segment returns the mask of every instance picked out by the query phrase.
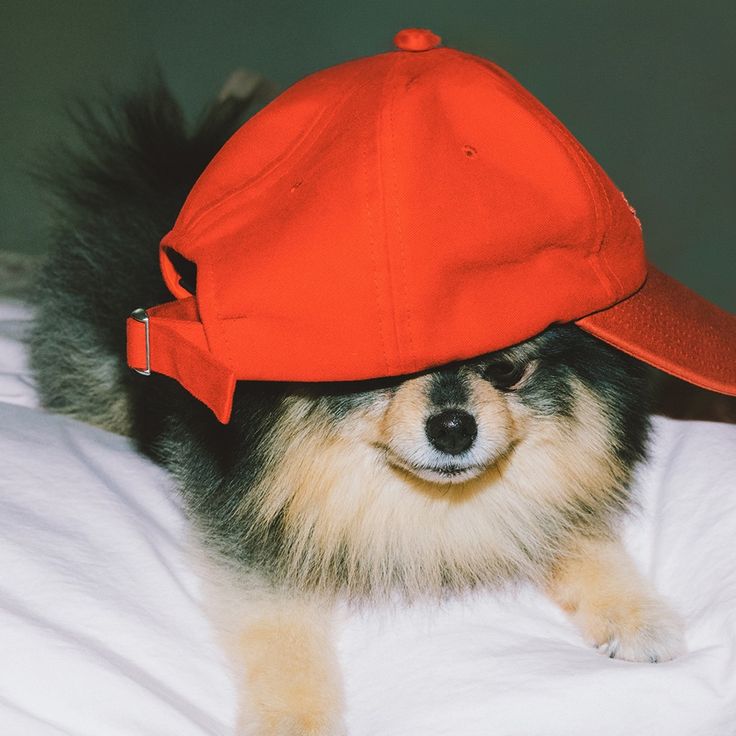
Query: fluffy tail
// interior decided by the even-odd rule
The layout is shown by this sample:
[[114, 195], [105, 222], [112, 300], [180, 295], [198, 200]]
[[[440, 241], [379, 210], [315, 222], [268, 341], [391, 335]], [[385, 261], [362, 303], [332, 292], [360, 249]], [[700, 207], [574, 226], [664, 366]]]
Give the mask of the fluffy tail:
[[42, 404], [51, 409], [123, 434], [129, 432], [131, 380], [125, 362], [125, 319], [133, 308], [165, 302], [170, 298], [159, 275], [157, 250], [160, 239], [170, 229], [191, 186], [214, 154], [241, 124], [249, 107], [266, 100], [272, 90], [259, 76], [240, 71], [233, 74], [193, 131], [187, 130], [181, 110], [159, 78], [144, 91], [101, 106], [79, 105], [71, 114], [80, 138], [77, 147], [65, 146], [54, 152], [37, 177], [51, 197], [54, 213], [49, 252], [35, 292], [36, 318], [31, 337], [31, 360]]

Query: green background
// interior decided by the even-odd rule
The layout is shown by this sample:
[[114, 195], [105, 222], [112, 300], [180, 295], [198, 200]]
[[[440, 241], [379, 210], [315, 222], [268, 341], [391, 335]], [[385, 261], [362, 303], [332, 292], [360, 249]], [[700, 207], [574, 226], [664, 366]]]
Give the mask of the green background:
[[394, 32], [405, 26], [430, 27], [449, 45], [485, 56], [503, 65], [549, 107], [597, 158], [635, 207], [643, 221], [649, 257], [675, 276], [729, 310], [736, 311], [736, 2], [722, 0], [710, 2], [455, 2], [381, 1], [360, 4], [336, 2], [196, 2], [192, 0], [98, 1], [3, 0], [0, 16], [0, 91], [0, 249], [41, 253], [46, 212], [24, 171], [41, 150], [69, 134], [62, 107], [72, 96], [98, 96], [103, 82], [115, 87], [131, 87], [156, 62], [191, 116], [195, 114], [235, 67], [245, 66], [261, 72], [282, 87], [315, 70], [350, 58], [389, 50]]

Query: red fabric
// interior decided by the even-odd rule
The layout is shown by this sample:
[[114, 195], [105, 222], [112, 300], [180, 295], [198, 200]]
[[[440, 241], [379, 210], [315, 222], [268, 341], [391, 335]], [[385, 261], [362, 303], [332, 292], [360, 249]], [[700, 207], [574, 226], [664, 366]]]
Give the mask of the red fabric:
[[[197, 335], [196, 351], [177, 368], [177, 379], [225, 416], [220, 394], [226, 383], [195, 367], [201, 353], [209, 353], [238, 379], [314, 381], [345, 380], [404, 374], [501, 348], [529, 338], [554, 322], [566, 322], [596, 312], [596, 325], [605, 320], [605, 310], [639, 290], [647, 274], [640, 224], [616, 186], [558, 120], [503, 70], [483, 59], [436, 45], [440, 38], [420, 28], [397, 33], [397, 51], [346, 63], [311, 75], [294, 85], [242, 127], [213, 159], [191, 192], [173, 228], [161, 242], [197, 264], [197, 309], [203, 332]], [[161, 256], [165, 281], [176, 298], [187, 298], [167, 257]], [[694, 376], [704, 368], [682, 351], [678, 358]], [[736, 393], [736, 378], [726, 378], [720, 389]], [[736, 330], [732, 317], [718, 324], [734, 337]], [[159, 349], [182, 352], [174, 340]], [[658, 351], [641, 351], [656, 365]]]
[[[149, 319], [150, 370], [168, 376], [179, 382], [191, 393], [210, 408], [221, 422], [225, 423], [229, 421], [236, 378], [232, 371], [215, 358], [209, 350], [193, 297], [179, 301], [167, 303], [147, 310]], [[143, 323], [130, 317], [127, 321], [128, 366], [141, 370], [146, 368], [146, 351], [145, 328]]]
[[428, 29], [410, 28], [399, 31], [394, 38], [394, 44], [398, 49], [408, 51], [424, 51], [438, 46], [441, 42], [441, 38]]
[[650, 264], [647, 282], [636, 294], [607, 310], [586, 317], [576, 322], [583, 329], [629, 354], [679, 378], [704, 388], [736, 396], [736, 320], [733, 315], [719, 308]]

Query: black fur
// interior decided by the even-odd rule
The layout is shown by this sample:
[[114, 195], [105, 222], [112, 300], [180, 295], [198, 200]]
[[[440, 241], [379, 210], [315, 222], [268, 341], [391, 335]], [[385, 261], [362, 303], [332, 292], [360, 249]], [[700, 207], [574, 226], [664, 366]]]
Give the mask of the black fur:
[[462, 405], [468, 400], [469, 392], [466, 380], [457, 368], [449, 368], [444, 370], [439, 370], [433, 373], [430, 385], [429, 397], [429, 401], [438, 408], [450, 406]]

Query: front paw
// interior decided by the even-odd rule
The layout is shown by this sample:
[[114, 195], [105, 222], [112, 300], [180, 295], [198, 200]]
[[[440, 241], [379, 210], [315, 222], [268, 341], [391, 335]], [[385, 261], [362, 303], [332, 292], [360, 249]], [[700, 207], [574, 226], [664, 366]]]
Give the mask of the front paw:
[[345, 727], [340, 718], [331, 718], [322, 713], [317, 713], [307, 710], [303, 712], [273, 712], [254, 720], [250, 714], [241, 714], [236, 732], [236, 736], [346, 736], [347, 732]]
[[673, 659], [685, 652], [684, 631], [681, 619], [665, 604], [654, 597], [641, 600], [632, 600], [617, 601], [581, 608], [575, 616], [576, 621], [586, 639], [592, 643], [602, 653], [610, 657], [635, 662], [661, 662]]

